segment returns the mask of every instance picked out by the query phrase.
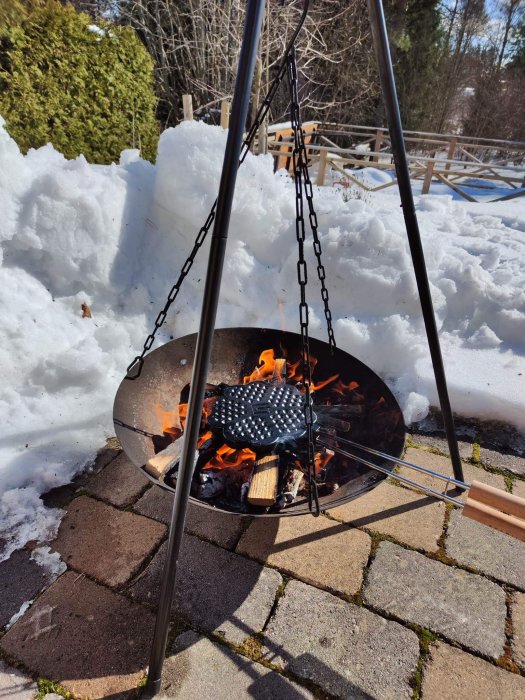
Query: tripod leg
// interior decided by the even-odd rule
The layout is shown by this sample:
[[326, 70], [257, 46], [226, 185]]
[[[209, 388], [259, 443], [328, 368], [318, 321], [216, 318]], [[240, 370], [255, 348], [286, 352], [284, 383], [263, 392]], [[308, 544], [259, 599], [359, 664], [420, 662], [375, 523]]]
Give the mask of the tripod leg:
[[201, 316], [193, 369], [185, 430], [184, 444], [180, 462], [165, 565], [150, 660], [145, 696], [151, 699], [159, 692], [167, 640], [171, 607], [176, 580], [177, 567], [194, 467], [194, 457], [197, 446], [209, 362], [213, 338], [231, 210], [245, 125], [247, 117], [253, 76], [265, 5], [265, 0], [248, 0], [243, 39], [232, 106], [232, 115], [225, 153], [217, 203], [217, 210], [210, 250]]
[[464, 481], [461, 461], [456, 436], [436, 323], [419, 228], [414, 205], [401, 121], [384, 14], [382, 0], [368, 0], [368, 5], [372, 31], [378, 64], [382, 90], [388, 123], [396, 172], [408, 238], [431, 356], [443, 420], [449, 447], [454, 474], [457, 480]]

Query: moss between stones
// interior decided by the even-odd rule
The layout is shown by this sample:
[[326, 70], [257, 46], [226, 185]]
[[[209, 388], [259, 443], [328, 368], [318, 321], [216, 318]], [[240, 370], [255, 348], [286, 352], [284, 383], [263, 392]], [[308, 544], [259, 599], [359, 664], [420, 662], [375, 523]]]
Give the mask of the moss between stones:
[[35, 700], [42, 700], [46, 694], [54, 693], [63, 697], [70, 700], [74, 697], [70, 692], [66, 690], [59, 684], [44, 678], [37, 679], [38, 693]]

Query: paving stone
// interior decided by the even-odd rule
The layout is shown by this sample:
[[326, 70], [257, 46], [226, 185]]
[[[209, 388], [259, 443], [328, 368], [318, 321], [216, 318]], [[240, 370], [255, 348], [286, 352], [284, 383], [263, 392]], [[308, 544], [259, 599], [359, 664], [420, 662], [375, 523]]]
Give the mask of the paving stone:
[[265, 632], [263, 643], [264, 658], [290, 671], [299, 677], [313, 681], [325, 691], [338, 697], [360, 700], [394, 700], [411, 697], [410, 679], [416, 669], [419, 653], [419, 643], [416, 635], [395, 622], [389, 621], [367, 610], [341, 600], [329, 594], [297, 581], [290, 581]]
[[307, 515], [274, 519], [255, 519], [242, 537], [236, 551], [276, 567], [313, 585], [330, 589], [344, 594], [353, 595], [359, 590], [363, 577], [363, 570], [368, 560], [371, 546], [371, 538], [365, 533], [335, 522], [323, 517], [316, 518]]
[[90, 494], [96, 496], [117, 506], [125, 506], [135, 501], [150, 482], [130, 461], [126, 455], [122, 452], [103, 469], [89, 479], [83, 488]]
[[476, 569], [485, 574], [525, 590], [525, 543], [482, 524], [464, 517], [461, 512], [456, 511], [451, 514], [445, 546], [447, 554], [460, 563]]
[[366, 601], [371, 605], [403, 620], [423, 626], [483, 654], [497, 658], [503, 653], [505, 638], [506, 600], [505, 591], [496, 584], [481, 577], [429, 559], [419, 553], [406, 550], [390, 542], [382, 542], [370, 570], [364, 594]]
[[55, 693], [47, 693], [43, 698], [43, 700], [63, 700], [63, 696], [61, 696]]
[[[448, 455], [449, 453], [449, 446], [446, 438], [440, 435], [436, 435], [420, 433], [414, 433], [409, 435], [412, 442], [416, 444], [436, 449]], [[472, 443], [458, 440], [458, 447], [460, 456], [462, 460], [469, 460], [472, 456]]]
[[42, 594], [33, 606], [6, 634], [0, 642], [0, 647], [11, 656], [20, 661], [34, 673], [59, 683], [75, 695], [93, 700], [110, 697], [114, 700], [129, 697], [130, 691], [136, 687], [145, 669], [148, 659], [154, 623], [153, 612], [73, 572], [67, 572]]
[[[252, 518], [232, 515], [207, 508], [201, 507], [189, 501], [185, 527], [185, 531], [226, 548], [233, 549], [237, 543], [241, 534]], [[171, 521], [173, 494], [159, 487], [152, 486], [134, 506], [135, 511], [144, 515], [158, 520], [168, 525]]]
[[184, 700], [200, 700], [207, 698], [246, 700], [298, 700], [302, 698], [313, 700], [313, 695], [307, 690], [277, 673], [233, 652], [229, 648], [215, 644], [206, 638], [190, 631], [183, 634], [175, 640], [173, 652], [165, 661], [159, 700], [177, 699]]
[[480, 450], [480, 459], [483, 463], [496, 468], [505, 469], [519, 475], [525, 476], [525, 458], [496, 451], [481, 447]]
[[29, 552], [22, 550], [14, 551], [9, 559], [0, 563], [0, 627], [4, 627], [20, 609], [22, 604], [35, 598], [38, 593], [56, 578], [33, 560]]
[[0, 658], [0, 698], [4, 698], [7, 700], [34, 700], [38, 692], [37, 684], [30, 678], [26, 676], [20, 671], [14, 668], [7, 666]]
[[[176, 589], [172, 611], [174, 618], [180, 613], [198, 627], [220, 634], [233, 643], [241, 643], [248, 636], [261, 631], [270, 613], [278, 587], [282, 581], [280, 573], [187, 534], [183, 540], [178, 564]], [[167, 545], [166, 542], [155, 556], [146, 570], [131, 588], [131, 595], [138, 600], [155, 604], [158, 598]]]
[[342, 506], [329, 510], [329, 515], [338, 520], [385, 534], [411, 546], [429, 551], [435, 551], [438, 547], [438, 540], [442, 533], [445, 514], [445, 507], [443, 503], [416, 492], [386, 483], [382, 483], [370, 492], [361, 497]]
[[[421, 449], [409, 448], [404, 458], [407, 461], [443, 474], [453, 476], [453, 469], [449, 458], [434, 454]], [[468, 484], [475, 480], [505, 490], [505, 480], [502, 475], [494, 474], [474, 465], [463, 463], [464, 478]], [[401, 467], [399, 473], [417, 481], [425, 486], [438, 490], [443, 491], [445, 482], [434, 477], [428, 476], [414, 471], [406, 467]], [[459, 495], [456, 491], [451, 495]], [[449, 487], [448, 492], [452, 491]]]
[[525, 700], [525, 678], [497, 667], [491, 663], [475, 657], [461, 650], [442, 643], [439, 643], [431, 648], [431, 659], [424, 672], [422, 691], [423, 700], [444, 700], [450, 698], [457, 700]]
[[166, 530], [165, 526], [152, 520], [133, 513], [121, 511], [86, 496], [81, 496], [72, 501], [65, 516], [60, 525], [58, 536], [53, 545], [68, 565], [93, 577], [103, 583], [113, 586], [120, 586], [127, 582], [138, 569], [144, 560], [162, 540]]
[[517, 480], [515, 480], [512, 486], [512, 493], [520, 497], [525, 499], [525, 481]]
[[525, 669], [525, 594], [519, 593], [515, 593], [512, 609], [513, 637], [512, 644], [513, 653], [515, 660], [524, 671]]

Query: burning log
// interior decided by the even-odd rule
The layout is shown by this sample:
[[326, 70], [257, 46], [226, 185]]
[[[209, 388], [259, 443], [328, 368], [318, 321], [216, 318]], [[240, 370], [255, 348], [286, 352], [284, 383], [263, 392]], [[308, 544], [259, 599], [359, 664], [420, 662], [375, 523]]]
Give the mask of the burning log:
[[277, 491], [279, 476], [279, 459], [278, 455], [269, 455], [256, 461], [254, 465], [254, 470], [247, 497], [248, 502], [253, 505], [264, 506], [270, 506], [275, 503], [277, 496]]
[[[144, 466], [145, 471], [156, 479], [160, 479], [177, 465], [181, 456], [183, 444], [183, 436], [181, 436], [173, 442], [167, 447], [150, 458]], [[198, 458], [199, 453], [195, 452], [195, 463]]]
[[290, 504], [295, 500], [304, 480], [304, 475], [303, 471], [294, 466], [288, 473], [286, 477], [282, 492], [279, 499], [279, 504], [282, 508]]

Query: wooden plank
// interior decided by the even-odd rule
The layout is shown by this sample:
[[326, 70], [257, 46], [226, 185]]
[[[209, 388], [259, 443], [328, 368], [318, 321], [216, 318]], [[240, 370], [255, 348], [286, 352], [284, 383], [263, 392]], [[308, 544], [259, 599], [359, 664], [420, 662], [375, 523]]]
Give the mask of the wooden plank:
[[279, 476], [279, 459], [277, 455], [269, 455], [256, 461], [254, 465], [254, 470], [247, 497], [248, 502], [253, 505], [266, 506], [272, 505], [276, 502]]
[[462, 190], [456, 185], [449, 181], [445, 176], [440, 173], [436, 173], [437, 178], [468, 201], [473, 202], [477, 202], [477, 200]]

